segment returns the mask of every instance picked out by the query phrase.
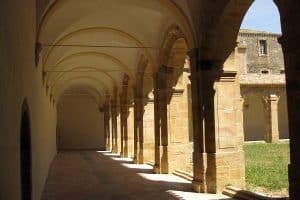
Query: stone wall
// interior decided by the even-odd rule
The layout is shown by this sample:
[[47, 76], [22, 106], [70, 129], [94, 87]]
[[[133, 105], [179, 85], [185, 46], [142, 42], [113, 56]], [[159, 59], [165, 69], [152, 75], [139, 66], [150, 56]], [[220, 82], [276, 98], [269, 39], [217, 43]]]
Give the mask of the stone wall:
[[[247, 60], [246, 73], [255, 73], [260, 74], [262, 70], [269, 70], [269, 74], [280, 74], [284, 68], [283, 54], [282, 51], [281, 46], [277, 41], [280, 36], [279, 34], [270, 33], [259, 31], [241, 30], [238, 36], [238, 41], [241, 45], [245, 45], [247, 49]], [[265, 40], [267, 45], [267, 55], [260, 55], [259, 50], [259, 40]]]
[[[277, 102], [278, 110], [278, 122], [275, 126], [279, 131], [279, 138], [284, 139], [288, 138], [288, 124], [286, 99], [284, 65], [283, 55], [281, 47], [277, 40], [280, 36], [279, 34], [269, 33], [260, 31], [248, 30], [240, 30], [238, 37], [238, 48], [241, 53], [239, 57], [235, 59], [239, 59], [240, 79], [241, 95], [244, 100], [244, 137], [245, 141], [254, 140], [263, 140], [268, 119], [265, 119], [265, 112], [267, 108], [263, 103], [265, 99], [271, 95], [275, 95], [279, 98]], [[259, 42], [261, 40], [265, 40], [267, 45], [267, 55], [261, 55], [259, 51], [260, 47]]]

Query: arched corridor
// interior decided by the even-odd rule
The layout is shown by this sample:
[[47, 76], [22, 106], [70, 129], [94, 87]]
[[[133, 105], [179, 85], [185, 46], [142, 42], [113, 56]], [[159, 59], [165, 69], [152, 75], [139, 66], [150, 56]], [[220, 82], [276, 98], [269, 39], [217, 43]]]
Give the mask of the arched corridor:
[[[170, 199], [175, 197], [165, 192], [159, 197], [161, 191], [179, 188], [185, 191], [219, 194], [229, 185], [245, 189], [245, 177], [243, 111], [245, 102], [242, 98], [239, 67], [243, 63], [243, 43], [237, 43], [237, 37], [243, 18], [254, 0], [153, 0], [149, 1], [133, 0], [26, 0], [2, 0], [0, 8], [1, 17], [0, 24], [0, 102], [0, 199], [10, 200], [29, 199], [40, 200], [49, 176], [43, 199], [63, 199], [74, 189], [85, 188], [79, 199], [86, 199], [90, 190], [96, 191], [96, 198], [107, 192], [111, 194], [119, 183], [133, 193], [153, 195], [153, 198]], [[278, 112], [288, 112], [288, 125], [280, 124], [279, 129], [284, 131], [284, 138], [289, 131], [290, 144], [289, 191], [291, 200], [299, 199], [300, 175], [299, 171], [300, 157], [297, 147], [300, 143], [300, 113], [298, 109], [300, 93], [300, 75], [298, 71], [300, 48], [300, 29], [298, 25], [300, 18], [300, 3], [296, 0], [274, 0], [281, 17], [282, 35], [279, 40], [282, 46], [285, 67], [287, 111], [283, 109]], [[182, 185], [147, 182], [130, 170], [122, 168], [106, 155], [94, 152], [59, 152], [63, 150], [104, 150], [120, 155], [121, 159], [132, 158], [135, 164], [152, 164], [151, 173], [162, 174], [181, 173], [193, 181]], [[263, 113], [270, 122], [265, 128], [266, 132], [279, 133], [268, 125], [279, 117], [272, 112], [272, 107], [277, 107], [280, 95], [273, 93], [267, 95], [263, 104], [268, 112]], [[51, 186], [51, 180], [62, 185], [60, 192]], [[115, 195], [130, 199], [136, 198], [127, 192]], [[25, 97], [30, 109], [23, 112], [22, 102]], [[272, 142], [274, 135], [265, 134], [264, 138]], [[154, 187], [153, 191], [147, 189], [148, 184]], [[125, 184], [135, 184], [136, 188]], [[107, 200], [113, 196], [104, 196]]]

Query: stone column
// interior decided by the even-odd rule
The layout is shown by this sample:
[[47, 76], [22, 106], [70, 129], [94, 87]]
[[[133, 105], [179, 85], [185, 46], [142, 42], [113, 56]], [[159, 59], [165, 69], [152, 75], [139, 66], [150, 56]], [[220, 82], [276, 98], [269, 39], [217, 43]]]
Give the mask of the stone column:
[[198, 67], [198, 53], [199, 53], [198, 49], [193, 49], [188, 52], [189, 59], [191, 72], [191, 77], [190, 75], [191, 83], [192, 96], [193, 132], [193, 141], [194, 145], [193, 154], [193, 181], [192, 183], [194, 191], [199, 192], [206, 193], [206, 182], [205, 178], [206, 170], [206, 155], [204, 142], [203, 121], [203, 104], [202, 100], [201, 77], [201, 72]]
[[160, 173], [166, 174], [169, 173], [169, 169], [168, 152], [168, 110], [167, 95], [168, 91], [166, 90], [160, 89], [158, 92], [158, 94], [160, 102], [159, 106], [160, 124], [160, 139], [161, 141], [160, 150], [161, 166]]
[[109, 108], [109, 104], [106, 104], [104, 107], [104, 124], [105, 138], [106, 146], [106, 150], [109, 151], [111, 150], [110, 141], [110, 122], [109, 124], [110, 117]]
[[202, 91], [202, 97], [204, 112], [203, 110], [204, 118], [204, 131], [205, 135], [204, 138], [206, 157], [206, 169], [205, 173], [206, 188], [206, 192], [213, 193], [217, 193], [217, 171], [216, 150], [217, 146], [216, 141], [216, 135], [215, 124], [216, 126], [215, 117], [215, 92], [214, 83], [216, 80], [216, 72], [213, 66], [207, 66], [207, 61], [203, 61], [200, 63]]
[[122, 141], [121, 136], [122, 138], [121, 121], [121, 116], [120, 107], [118, 104], [117, 117], [117, 151], [118, 149], [117, 154], [118, 152], [121, 156], [122, 146], [121, 148]]
[[114, 100], [113, 102], [112, 100], [111, 114], [112, 130], [112, 151], [113, 153], [117, 153], [118, 152], [117, 139], [118, 138], [117, 135], [117, 107], [116, 100]]
[[162, 66], [159, 71], [155, 74], [154, 79], [154, 87], [155, 119], [155, 162], [154, 169], [155, 173], [169, 173], [168, 150], [168, 99], [171, 91], [171, 88], [168, 89], [168, 82], [169, 76], [172, 72], [172, 68], [166, 66]]
[[154, 173], [160, 173], [160, 133], [160, 123], [159, 106], [160, 102], [158, 96], [158, 90], [159, 90], [157, 81], [158, 77], [157, 73], [153, 75], [154, 91], [153, 90], [154, 98]]
[[299, 10], [300, 6], [300, 2], [296, 0], [285, 0], [287, 1], [273, 0], [278, 5], [281, 17], [282, 23], [282, 37], [278, 40], [282, 45], [284, 56], [286, 76], [286, 85], [287, 97], [288, 111], [289, 125], [290, 147], [289, 181], [289, 200], [296, 200], [300, 199], [300, 194], [299, 190], [300, 186], [300, 153], [299, 149], [300, 143], [300, 114], [299, 110], [300, 100], [300, 78], [299, 74], [300, 70], [300, 27], [299, 29], [300, 14]]
[[121, 101], [121, 150], [121, 157], [128, 157], [128, 120], [127, 122], [128, 114], [129, 114], [128, 107], [127, 103], [123, 101], [122, 103]]
[[264, 138], [266, 142], [271, 143], [275, 142], [275, 143], [279, 141], [278, 114], [278, 106], [279, 98], [277, 95], [273, 94], [262, 97], [264, 98], [263, 99], [264, 110], [265, 124], [265, 129]]
[[144, 162], [143, 149], [144, 151], [144, 144], [143, 125], [144, 106], [144, 98], [140, 97], [136, 97], [134, 100], [134, 115], [135, 113], [134, 120], [134, 130], [135, 140], [134, 145], [135, 143], [134, 154], [134, 162], [138, 164], [143, 164]]
[[206, 184], [208, 193], [218, 193], [222, 191], [226, 185], [232, 185], [243, 188], [245, 181], [245, 174], [243, 144], [243, 137], [241, 132], [239, 132], [238, 122], [240, 113], [239, 109], [240, 99], [240, 87], [239, 83], [238, 70], [233, 68], [236, 66], [234, 60], [229, 60], [222, 65], [216, 61], [210, 60], [201, 60], [200, 63], [201, 76], [204, 113], [205, 148], [207, 156]]

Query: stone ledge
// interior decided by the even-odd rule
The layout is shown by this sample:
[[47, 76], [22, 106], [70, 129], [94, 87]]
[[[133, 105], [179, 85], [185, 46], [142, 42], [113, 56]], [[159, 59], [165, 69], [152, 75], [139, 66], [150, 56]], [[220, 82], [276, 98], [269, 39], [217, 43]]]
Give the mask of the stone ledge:
[[244, 190], [231, 186], [227, 186], [223, 192], [222, 192], [223, 194], [231, 197], [236, 199], [247, 200], [254, 200], [252, 199], [259, 200], [287, 200], [290, 198], [286, 197], [273, 197], [267, 196], [263, 194], [252, 192]]
[[173, 173], [173, 174], [189, 181], [193, 181], [193, 174], [180, 170], [175, 170]]

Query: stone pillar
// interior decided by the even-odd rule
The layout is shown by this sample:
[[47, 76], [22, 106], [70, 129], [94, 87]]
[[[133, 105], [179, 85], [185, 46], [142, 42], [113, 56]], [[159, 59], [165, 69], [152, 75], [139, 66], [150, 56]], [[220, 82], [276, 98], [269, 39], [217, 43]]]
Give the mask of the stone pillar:
[[144, 162], [144, 158], [143, 154], [144, 148], [144, 142], [143, 125], [144, 105], [144, 98], [140, 97], [136, 97], [134, 100], [134, 115], [135, 113], [134, 120], [134, 133], [135, 137], [134, 142], [134, 162], [138, 164], [143, 164]]
[[154, 86], [155, 84], [154, 90], [155, 102], [154, 100], [155, 106], [155, 162], [154, 169], [155, 173], [169, 173], [168, 150], [168, 102], [169, 96], [172, 90], [168, 86], [168, 82], [169, 76], [172, 72], [172, 68], [166, 67], [167, 66], [162, 66], [159, 71], [155, 74], [154, 79]]
[[160, 173], [166, 174], [169, 173], [168, 146], [168, 110], [167, 95], [168, 91], [166, 90], [160, 89], [158, 92], [159, 99], [160, 101], [159, 107], [160, 123], [160, 138], [161, 142], [160, 149], [160, 163], [161, 161], [160, 169]]
[[127, 158], [128, 156], [128, 120], [127, 122], [129, 112], [127, 103], [123, 101], [122, 103], [121, 101], [121, 111], [120, 109], [121, 115], [121, 157], [123, 157]]
[[106, 150], [109, 151], [111, 150], [110, 141], [110, 121], [109, 104], [106, 104], [104, 107], [104, 124], [105, 138], [106, 146]]
[[278, 106], [279, 98], [277, 95], [273, 94], [262, 97], [264, 98], [263, 99], [264, 110], [265, 124], [265, 129], [264, 138], [266, 142], [270, 143], [277, 142], [279, 141], [278, 114]]
[[206, 170], [206, 155], [204, 142], [203, 121], [203, 104], [202, 100], [201, 77], [201, 71], [198, 67], [198, 49], [193, 49], [188, 52], [189, 59], [191, 72], [191, 76], [190, 77], [191, 81], [192, 99], [193, 121], [193, 141], [194, 145], [193, 154], [193, 181], [192, 183], [194, 191], [199, 192], [206, 193], [206, 182], [205, 178]]
[[243, 188], [245, 183], [245, 170], [244, 163], [243, 140], [242, 133], [238, 131], [239, 129], [237, 120], [239, 119], [240, 111], [239, 107], [240, 101], [240, 86], [239, 86], [237, 70], [232, 69], [234, 61], [229, 61], [221, 67], [217, 62], [210, 60], [202, 60], [200, 63], [203, 100], [204, 111], [205, 147], [207, 158], [206, 183], [208, 193], [218, 193], [222, 191], [226, 185], [232, 185]]
[[159, 107], [160, 101], [158, 97], [158, 84], [156, 80], [157, 78], [157, 74], [154, 74], [153, 79], [154, 79], [153, 84], [154, 82], [154, 92], [153, 90], [154, 98], [154, 173], [160, 173], [160, 143], [160, 122]]
[[286, 76], [287, 106], [288, 105], [289, 130], [290, 144], [290, 153], [289, 176], [289, 200], [296, 200], [300, 199], [300, 194], [299, 190], [300, 186], [300, 153], [299, 149], [300, 143], [300, 114], [299, 110], [300, 100], [300, 78], [299, 74], [300, 70], [300, 30], [299, 26], [300, 14], [299, 10], [300, 6], [300, 2], [296, 0], [285, 0], [287, 1], [273, 0], [278, 6], [280, 12], [282, 25], [282, 37], [278, 40], [282, 45], [284, 56]]
[[120, 107], [118, 104], [117, 117], [117, 151], [118, 149], [117, 154], [118, 152], [121, 156], [122, 149], [121, 144], [122, 146], [122, 138], [121, 140], [122, 135], [121, 132], [122, 134], [121, 125], [121, 116]]
[[117, 104], [115, 99], [113, 102], [112, 100], [111, 113], [112, 130], [112, 152], [114, 153], [118, 153], [118, 148], [117, 141], [118, 143], [117, 139], [118, 137], [117, 124]]

